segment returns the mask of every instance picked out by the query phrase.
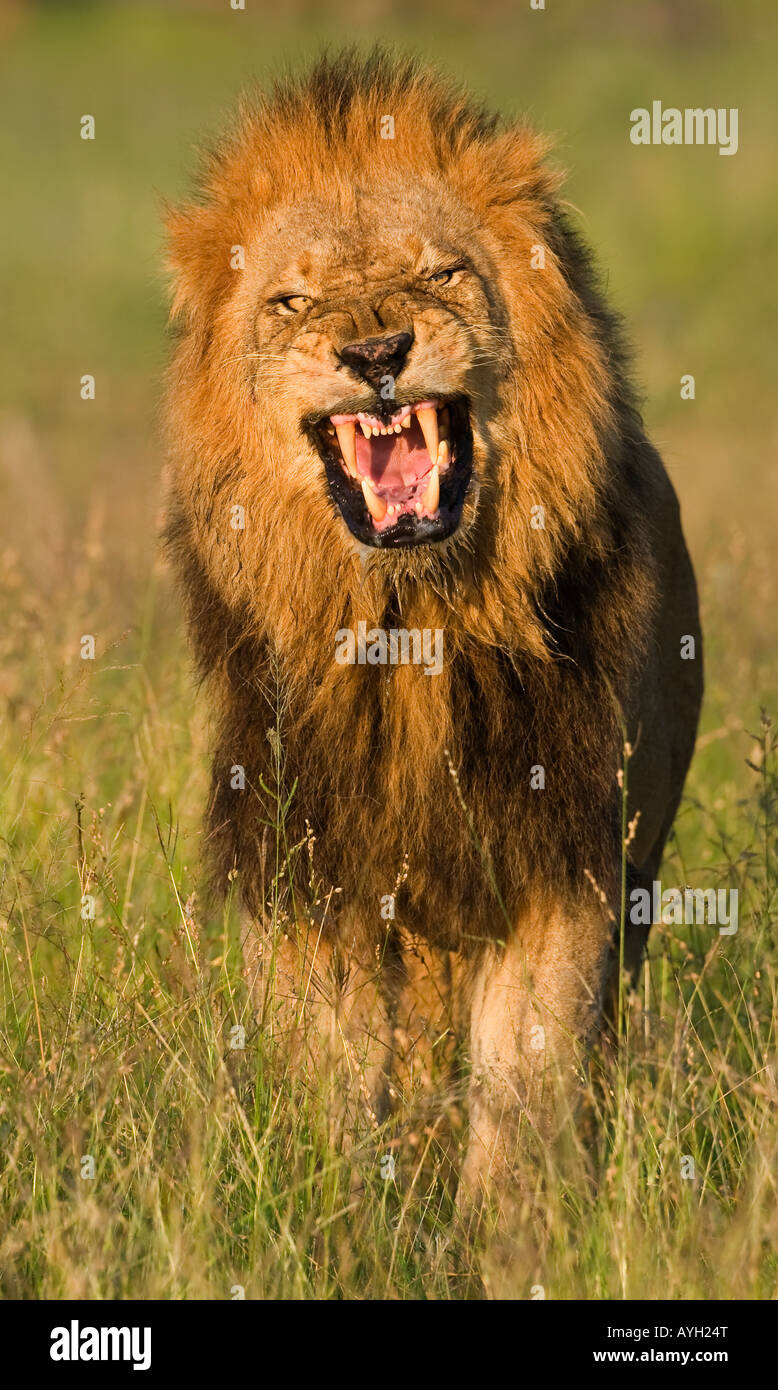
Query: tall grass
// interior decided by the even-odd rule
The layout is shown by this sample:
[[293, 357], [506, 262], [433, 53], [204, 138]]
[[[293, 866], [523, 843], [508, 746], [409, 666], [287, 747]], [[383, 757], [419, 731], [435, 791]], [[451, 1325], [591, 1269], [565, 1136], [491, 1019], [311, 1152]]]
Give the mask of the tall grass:
[[[33, 603], [10, 556], [5, 556], [4, 593], [18, 620], [3, 652], [2, 1107], [0, 1114], [0, 1287], [6, 1296], [39, 1297], [245, 1297], [454, 1298], [473, 1296], [624, 1298], [774, 1297], [778, 1294], [776, 1176], [775, 731], [766, 715], [753, 731], [706, 730], [662, 873], [663, 885], [738, 886], [740, 930], [726, 938], [707, 926], [655, 927], [640, 989], [626, 1000], [622, 1045], [593, 1058], [576, 1133], [562, 1161], [549, 1154], [531, 1193], [507, 1219], [494, 1213], [478, 1250], [457, 1223], [438, 1120], [461, 1114], [444, 1078], [436, 1112], [434, 1073], [425, 1089], [400, 1095], [397, 1111], [382, 1127], [362, 1113], [352, 1135], [337, 1131], [325, 1087], [307, 1068], [289, 1068], [273, 1037], [258, 1029], [247, 998], [233, 904], [213, 916], [201, 913], [198, 820], [203, 801], [207, 735], [193, 709], [186, 659], [146, 592], [135, 630], [99, 640], [95, 662], [79, 657], [81, 634], [110, 632], [111, 618], [99, 608], [99, 553], [74, 561], [68, 593]], [[743, 745], [737, 778], [712, 799], [705, 786], [725, 741]], [[57, 632], [64, 599], [71, 639]]]

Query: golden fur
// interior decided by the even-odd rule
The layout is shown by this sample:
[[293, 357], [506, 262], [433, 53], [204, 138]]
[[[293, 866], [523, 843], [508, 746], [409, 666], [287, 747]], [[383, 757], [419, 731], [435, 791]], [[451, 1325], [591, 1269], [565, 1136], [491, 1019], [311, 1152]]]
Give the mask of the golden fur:
[[[406, 943], [413, 938], [452, 982], [462, 962], [468, 983], [455, 1003], [469, 1021], [472, 1062], [470, 1183], [490, 1164], [509, 1166], [516, 1105], [530, 1106], [545, 1071], [592, 1035], [612, 960], [613, 919], [621, 873], [622, 718], [637, 749], [630, 765], [631, 812], [642, 811], [630, 850], [634, 872], [655, 873], [693, 747], [701, 681], [696, 597], [673, 492], [636, 412], [617, 325], [600, 296], [588, 258], [557, 203], [557, 176], [545, 167], [543, 142], [523, 126], [504, 127], [432, 72], [376, 52], [320, 61], [309, 74], [242, 108], [233, 130], [205, 162], [199, 198], [168, 217], [178, 340], [171, 375], [167, 540], [186, 594], [192, 640], [218, 716], [207, 846], [220, 890], [236, 867], [259, 973], [273, 876], [278, 799], [292, 793], [284, 822], [291, 863], [282, 906], [290, 922], [317, 920], [316, 941], [346, 995], [360, 973], [386, 1009], [390, 1033], [375, 1066], [388, 1072], [402, 989], [413, 973]], [[411, 325], [416, 343], [396, 384], [418, 399], [459, 394], [470, 402], [474, 470], [458, 529], [446, 540], [409, 549], [374, 549], [357, 544], [333, 502], [305, 421], [365, 405], [365, 387], [342, 368], [342, 346]], [[423, 666], [337, 665], [334, 634], [363, 621], [371, 628], [443, 629], [446, 655], [440, 676], [426, 676]], [[273, 297], [294, 283], [314, 302], [301, 318], [280, 317]], [[434, 290], [429, 269], [453, 259], [467, 267], [455, 289]], [[311, 863], [327, 911], [309, 915]], [[686, 633], [697, 638], [698, 658], [683, 662], [679, 644]], [[381, 117], [394, 117], [394, 139], [381, 139]], [[384, 895], [395, 895], [394, 920], [379, 911]], [[538, 1020], [546, 1027], [540, 1049], [528, 1040]], [[545, 770], [545, 789], [531, 787], [531, 768]], [[628, 957], [636, 966], [643, 942], [629, 938]], [[235, 765], [245, 768], [245, 790], [233, 787]], [[245, 528], [230, 525], [235, 506], [244, 508]]]

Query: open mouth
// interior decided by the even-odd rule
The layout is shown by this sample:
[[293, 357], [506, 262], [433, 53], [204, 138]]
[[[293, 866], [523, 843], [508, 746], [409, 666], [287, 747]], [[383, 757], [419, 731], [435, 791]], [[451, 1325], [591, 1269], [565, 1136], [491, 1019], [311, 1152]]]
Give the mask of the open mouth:
[[400, 406], [391, 417], [382, 418], [366, 413], [334, 414], [306, 427], [322, 459], [330, 491], [350, 531], [361, 542], [379, 548], [400, 548], [441, 540], [451, 535], [459, 523], [472, 468], [472, 438], [467, 401], [462, 396], [447, 401], [427, 400]]

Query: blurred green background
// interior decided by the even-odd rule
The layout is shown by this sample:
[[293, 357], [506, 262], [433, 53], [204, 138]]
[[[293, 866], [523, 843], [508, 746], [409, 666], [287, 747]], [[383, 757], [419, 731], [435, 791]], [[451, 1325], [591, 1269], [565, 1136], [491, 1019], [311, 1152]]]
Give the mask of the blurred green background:
[[[20, 427], [40, 466], [34, 479], [22, 467], [9, 532], [18, 538], [26, 501], [33, 533], [51, 508], [66, 533], [96, 493], [112, 508], [115, 542], [134, 551], [150, 542], [149, 528], [133, 510], [152, 499], [161, 455], [154, 417], [166, 349], [160, 225], [161, 200], [186, 190], [195, 143], [219, 127], [241, 88], [329, 42], [389, 38], [430, 56], [506, 112], [524, 112], [557, 138], [557, 160], [570, 171], [565, 191], [608, 274], [611, 298], [625, 313], [635, 343], [648, 423], [663, 448], [683, 498], [694, 543], [735, 514], [744, 521], [777, 497], [767, 466], [774, 441], [774, 331], [777, 303], [778, 200], [775, 85], [778, 9], [774, 4], [655, 0], [632, 4], [548, 2], [545, 11], [532, 11], [529, 0], [315, 0], [246, 0], [245, 11], [233, 11], [228, 0], [205, 3], [16, 4], [5, 2], [1, 17], [0, 154], [5, 212], [0, 229], [0, 290], [4, 307], [0, 404], [5, 413], [4, 471], [12, 477]], [[655, 99], [667, 105], [740, 108], [740, 150], [722, 158], [713, 147], [633, 147], [628, 140], [630, 110]], [[85, 371], [97, 376], [97, 401], [81, 403], [77, 384]], [[687, 371], [697, 378], [697, 400], [682, 403], [678, 378]], [[86, 112], [96, 116], [96, 141], [79, 139], [79, 118]]]

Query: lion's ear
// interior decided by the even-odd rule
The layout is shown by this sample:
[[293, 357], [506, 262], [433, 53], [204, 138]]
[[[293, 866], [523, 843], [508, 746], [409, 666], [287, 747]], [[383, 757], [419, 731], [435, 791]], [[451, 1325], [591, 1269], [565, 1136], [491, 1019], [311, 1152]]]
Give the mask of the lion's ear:
[[191, 328], [207, 324], [230, 283], [229, 247], [226, 243], [222, 220], [211, 207], [190, 204], [180, 208], [166, 207], [165, 222], [167, 233], [167, 251], [166, 264], [172, 279], [170, 322], [183, 321]]

